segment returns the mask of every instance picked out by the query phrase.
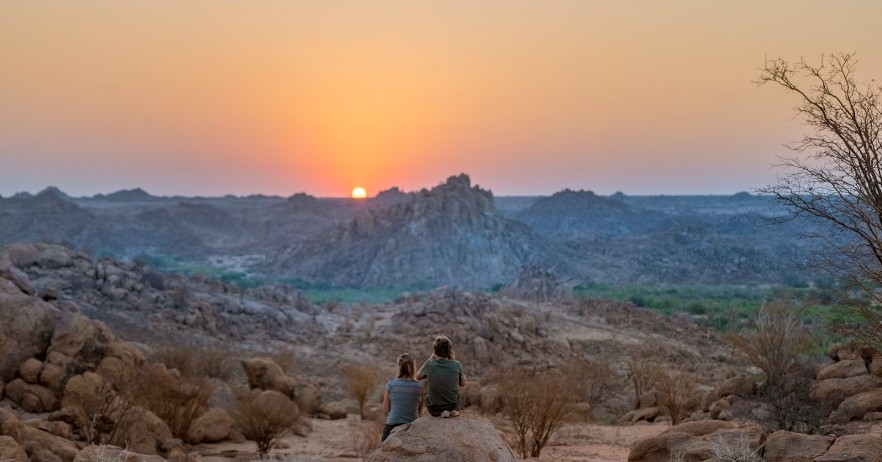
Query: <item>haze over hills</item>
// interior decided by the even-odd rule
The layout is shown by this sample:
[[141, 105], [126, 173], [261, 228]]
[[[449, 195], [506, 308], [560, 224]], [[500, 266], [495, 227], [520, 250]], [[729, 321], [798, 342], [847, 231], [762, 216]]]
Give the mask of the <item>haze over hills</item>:
[[145, 256], [173, 259], [196, 266], [215, 266], [245, 273], [260, 281], [300, 280], [314, 285], [341, 287], [435, 287], [446, 285], [483, 289], [508, 285], [524, 267], [541, 267], [569, 285], [596, 282], [617, 284], [638, 283], [770, 283], [795, 276], [811, 277], [803, 267], [815, 244], [797, 237], [813, 230], [812, 223], [800, 220], [770, 226], [769, 219], [778, 213], [771, 198], [741, 193], [730, 196], [600, 196], [588, 191], [563, 190], [549, 197], [495, 197], [463, 174], [420, 192], [404, 192], [394, 188], [365, 200], [314, 197], [303, 193], [286, 198], [273, 196], [223, 197], [155, 197], [140, 189], [75, 199], [52, 187], [36, 195], [22, 194], [0, 200], [0, 246], [18, 242], [45, 241], [63, 243], [80, 250], [126, 258]]

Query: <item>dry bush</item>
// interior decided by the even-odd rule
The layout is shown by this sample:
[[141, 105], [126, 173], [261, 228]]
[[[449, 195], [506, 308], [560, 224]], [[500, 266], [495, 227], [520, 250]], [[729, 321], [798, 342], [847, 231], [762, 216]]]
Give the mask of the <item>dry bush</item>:
[[752, 448], [749, 442], [745, 437], [743, 432], [742, 432], [737, 443], [731, 444], [721, 437], [710, 440], [710, 448], [714, 455], [713, 461], [726, 462], [763, 462], [764, 460], [761, 454], [763, 445]]
[[259, 390], [240, 391], [237, 402], [237, 406], [232, 415], [245, 437], [257, 443], [257, 454], [260, 459], [265, 459], [268, 453], [278, 439], [291, 431], [301, 420], [300, 410], [297, 404], [284, 395], [275, 391]]
[[93, 382], [90, 387], [69, 387], [62, 401], [62, 405], [71, 415], [75, 427], [90, 445], [106, 443], [108, 438], [112, 438], [114, 432], [121, 418], [130, 404], [124, 397], [118, 388], [109, 380], [97, 374], [89, 374], [73, 379], [85, 382]]
[[286, 375], [292, 375], [298, 371], [298, 362], [295, 350], [289, 346], [284, 346], [282, 347], [276, 348], [266, 353], [274, 362], [280, 366]]
[[653, 358], [653, 348], [646, 346], [642, 346], [629, 349], [628, 356], [626, 362], [628, 377], [631, 382], [634, 393], [634, 401], [633, 408], [638, 409], [640, 405], [640, 398], [646, 392], [652, 389], [659, 379], [661, 372], [661, 367], [657, 360]]
[[611, 397], [619, 384], [619, 377], [608, 363], [602, 361], [592, 360], [576, 363], [573, 373], [581, 393], [581, 399], [588, 404], [589, 404], [593, 415], [594, 410], [601, 404]]
[[376, 388], [380, 381], [380, 376], [376, 368], [363, 364], [350, 364], [344, 368], [344, 374], [349, 385], [351, 391], [358, 404], [360, 416], [364, 419], [366, 417], [365, 412], [365, 407], [368, 398]]
[[499, 386], [500, 397], [503, 404], [503, 413], [514, 431], [514, 446], [523, 458], [538, 457], [552, 435], [558, 431], [569, 420], [571, 406], [580, 398], [580, 391], [572, 376], [556, 370], [539, 372], [522, 367], [512, 369], [496, 374], [495, 381]]
[[790, 300], [785, 299], [765, 303], [758, 309], [753, 331], [729, 337], [734, 346], [746, 354], [751, 364], [763, 371], [769, 384], [774, 387], [798, 362], [798, 358], [810, 345], [810, 337], [801, 320], [802, 308], [794, 307]]
[[192, 421], [206, 410], [207, 402], [214, 390], [206, 380], [176, 375], [158, 364], [147, 364], [139, 369], [136, 382], [132, 384], [133, 388], [130, 392], [130, 398], [136, 404], [150, 411], [165, 422], [175, 437], [184, 439]]
[[659, 380], [655, 388], [658, 392], [660, 396], [660, 400], [667, 406], [671, 420], [673, 425], [680, 423], [688, 416], [690, 411], [697, 407], [698, 403], [696, 394], [695, 377], [690, 373], [675, 369], [672, 369], [658, 374]]
[[182, 376], [191, 377], [202, 377], [215, 378], [227, 381], [231, 378], [232, 374], [235, 369], [232, 365], [233, 355], [229, 346], [209, 346], [197, 344], [183, 344], [185, 345], [167, 346], [161, 347], [154, 350], [153, 359], [163, 364], [170, 369], [176, 369]]
[[814, 371], [811, 366], [798, 364], [784, 375], [774, 386], [769, 383], [761, 387], [758, 393], [757, 400], [764, 409], [768, 411], [767, 417], [758, 421], [768, 433], [780, 430], [803, 433], [818, 433], [822, 428], [822, 423], [825, 416], [829, 415], [830, 409], [813, 397], [811, 391], [814, 381]]

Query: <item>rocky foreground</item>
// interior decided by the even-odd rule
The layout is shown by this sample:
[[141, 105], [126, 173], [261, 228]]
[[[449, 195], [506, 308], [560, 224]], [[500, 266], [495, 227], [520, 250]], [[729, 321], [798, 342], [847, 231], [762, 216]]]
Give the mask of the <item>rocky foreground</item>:
[[[470, 379], [465, 398], [474, 411], [493, 418], [504, 438], [508, 430], [497, 416], [501, 403], [492, 371], [520, 367], [564, 367], [576, 370], [580, 364], [610, 364], [619, 390], [594, 408], [578, 405], [579, 414], [630, 425], [671, 421], [671, 401], [653, 386], [636, 398], [628, 383], [628, 361], [637, 350], [653, 363], [688, 373], [696, 382], [683, 424], [633, 445], [629, 461], [712, 460], [719, 448], [730, 447], [770, 460], [879, 460], [858, 455], [881, 454], [878, 421], [882, 420], [882, 360], [873, 351], [853, 345], [836, 346], [827, 353], [831, 361], [816, 370], [809, 385], [813, 399], [824, 404], [825, 433], [814, 435], [772, 430], [767, 426], [769, 406], [742, 359], [710, 330], [697, 327], [686, 319], [661, 317], [624, 303], [571, 300], [542, 269], [527, 271], [499, 297], [450, 289], [406, 295], [393, 302], [376, 305], [311, 304], [300, 292], [284, 286], [246, 290], [201, 277], [163, 275], [131, 263], [95, 258], [57, 245], [19, 244], [0, 251], [0, 452], [2, 458], [48, 462], [89, 460], [98, 444], [116, 444], [146, 456], [184, 461], [207, 451], [205, 446], [254, 438], [240, 423], [243, 402], [249, 398], [313, 418], [338, 418], [361, 411], [346, 388], [341, 371], [354, 364], [369, 365], [389, 376], [397, 353], [424, 351], [435, 333], [451, 334]], [[168, 356], [169, 345], [199, 356], [203, 367], [198, 374]], [[281, 356], [269, 359], [283, 345], [297, 357], [297, 367], [283, 369]], [[371, 400], [364, 411], [368, 419], [376, 419], [376, 401]], [[292, 425], [299, 434], [309, 434], [308, 419]], [[397, 453], [384, 445], [374, 458]], [[458, 441], [462, 428], [454, 427], [450, 438]], [[223, 348], [220, 356], [205, 353]]]

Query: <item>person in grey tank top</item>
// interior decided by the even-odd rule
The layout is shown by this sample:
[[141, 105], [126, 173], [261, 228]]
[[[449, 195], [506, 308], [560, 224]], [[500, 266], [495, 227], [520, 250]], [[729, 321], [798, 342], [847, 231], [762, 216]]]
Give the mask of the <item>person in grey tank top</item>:
[[418, 418], [422, 414], [424, 405], [424, 397], [422, 383], [415, 379], [415, 361], [413, 356], [407, 352], [398, 357], [397, 363], [398, 367], [398, 377], [387, 382], [383, 398], [383, 410], [387, 417], [382, 435], [381, 442], [386, 440], [393, 429], [401, 425], [410, 423]]

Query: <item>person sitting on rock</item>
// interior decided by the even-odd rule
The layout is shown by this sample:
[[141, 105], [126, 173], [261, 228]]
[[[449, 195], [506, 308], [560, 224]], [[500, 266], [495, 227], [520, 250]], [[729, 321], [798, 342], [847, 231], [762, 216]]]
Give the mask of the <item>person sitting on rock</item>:
[[456, 362], [451, 340], [445, 336], [438, 336], [433, 343], [433, 353], [420, 369], [415, 378], [419, 380], [427, 379], [427, 386], [426, 407], [432, 416], [449, 417], [455, 417], [459, 415], [458, 411], [461, 407], [460, 388], [466, 385], [466, 379], [459, 361]]
[[386, 440], [393, 429], [401, 425], [409, 423], [415, 420], [422, 414], [424, 405], [423, 388], [421, 383], [415, 379], [415, 360], [412, 354], [404, 353], [398, 357], [397, 363], [398, 367], [398, 377], [387, 382], [383, 398], [383, 412], [387, 416], [381, 442]]

